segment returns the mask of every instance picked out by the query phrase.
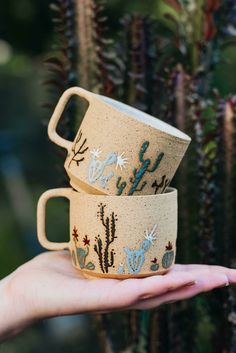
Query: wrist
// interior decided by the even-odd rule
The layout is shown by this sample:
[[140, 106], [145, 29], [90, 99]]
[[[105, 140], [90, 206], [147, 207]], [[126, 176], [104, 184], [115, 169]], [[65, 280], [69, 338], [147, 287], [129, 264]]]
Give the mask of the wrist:
[[23, 301], [21, 297], [14, 289], [14, 283], [15, 271], [13, 273], [1, 280], [0, 281], [0, 318], [1, 316], [0, 325], [0, 342], [18, 333], [31, 323], [31, 319], [27, 312], [29, 312], [27, 308], [24, 304], [24, 299]]

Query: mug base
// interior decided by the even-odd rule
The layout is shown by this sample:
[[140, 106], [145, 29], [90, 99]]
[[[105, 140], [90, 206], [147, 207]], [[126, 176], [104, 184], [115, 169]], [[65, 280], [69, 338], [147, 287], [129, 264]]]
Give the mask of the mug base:
[[126, 274], [122, 275], [118, 274], [108, 274], [92, 273], [89, 271], [79, 269], [76, 267], [77, 270], [87, 278], [89, 279], [104, 278], [112, 279], [116, 279], [123, 280], [121, 279], [139, 278], [143, 278], [160, 275], [163, 275], [168, 272], [171, 268], [171, 267], [166, 270], [164, 269], [160, 271], [150, 273], [150, 272], [142, 274]]
[[95, 188], [90, 185], [87, 184], [76, 178], [72, 177], [70, 179], [70, 184], [72, 188], [76, 191], [84, 194], [84, 193], [88, 194], [99, 195], [106, 195], [106, 193], [104, 192], [102, 192]]

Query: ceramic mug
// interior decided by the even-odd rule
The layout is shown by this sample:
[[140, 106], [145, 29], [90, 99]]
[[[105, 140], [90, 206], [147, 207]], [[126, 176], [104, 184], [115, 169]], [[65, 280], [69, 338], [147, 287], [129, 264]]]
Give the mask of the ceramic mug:
[[[167, 188], [166, 192], [160, 195], [124, 196], [120, 197], [79, 193], [70, 188], [48, 190], [39, 198], [37, 213], [37, 221], [38, 239], [42, 246], [49, 250], [56, 250], [69, 249], [74, 267], [84, 272], [85, 276], [89, 277], [93, 276], [98, 277], [117, 278], [144, 277], [157, 274], [162, 274], [168, 271], [174, 263], [176, 250], [177, 224], [177, 189]], [[60, 243], [52, 242], [47, 239], [45, 228], [46, 206], [48, 199], [65, 196], [70, 202], [70, 242]]]
[[[74, 87], [65, 91], [59, 101], [48, 125], [48, 133], [51, 140], [68, 151], [65, 167], [70, 179], [70, 184], [78, 191], [94, 194], [125, 195], [154, 194], [162, 193], [169, 184], [179, 165], [191, 140], [187, 135], [160, 120], [129, 106], [117, 101], [101, 95], [95, 94], [78, 87]], [[74, 95], [82, 97], [88, 101], [89, 105], [78, 132], [73, 142], [64, 139], [57, 134], [56, 129], [58, 122], [69, 99]]]

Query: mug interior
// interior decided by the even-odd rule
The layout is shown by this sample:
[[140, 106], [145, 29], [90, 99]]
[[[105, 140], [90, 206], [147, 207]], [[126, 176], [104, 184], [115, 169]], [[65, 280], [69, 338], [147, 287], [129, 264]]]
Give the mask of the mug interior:
[[126, 114], [131, 116], [138, 121], [143, 122], [141, 123], [147, 124], [166, 133], [179, 138], [187, 141], [191, 141], [191, 138], [187, 135], [176, 128], [164, 122], [159, 119], [152, 116], [128, 105], [107, 97], [106, 96], [98, 95], [98, 96], [102, 101], [116, 109], [116, 110], [121, 111]]

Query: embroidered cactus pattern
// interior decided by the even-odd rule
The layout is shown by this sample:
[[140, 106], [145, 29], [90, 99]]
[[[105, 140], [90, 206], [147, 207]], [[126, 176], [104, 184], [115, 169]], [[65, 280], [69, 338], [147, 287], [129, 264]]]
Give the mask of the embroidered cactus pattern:
[[122, 263], [120, 263], [118, 267], [117, 273], [120, 274], [125, 274], [124, 264]]
[[90, 240], [89, 240], [87, 235], [83, 238], [83, 242], [86, 247], [85, 249], [77, 247], [78, 239], [79, 238], [78, 229], [74, 226], [72, 234], [73, 240], [75, 244], [76, 250], [76, 255], [75, 257], [75, 253], [72, 249], [72, 256], [73, 262], [75, 265], [79, 264], [80, 268], [83, 269], [93, 270], [95, 269], [95, 265], [91, 262], [88, 262], [86, 265], [86, 259], [89, 253]]
[[100, 179], [100, 184], [102, 188], [106, 188], [108, 181], [115, 175], [113, 174], [115, 173], [111, 172], [106, 176], [101, 176]]
[[82, 137], [82, 131], [80, 131], [76, 140], [72, 148], [72, 152], [73, 154], [71, 159], [68, 165], [68, 169], [73, 161], [74, 162], [75, 162], [77, 166], [84, 160], [83, 154], [88, 150], [88, 147], [85, 147], [87, 141], [86, 137], [80, 145], [78, 148], [78, 146], [81, 141]]
[[157, 194], [159, 189], [161, 189], [160, 193], [161, 193], [165, 190], [169, 183], [169, 179], [165, 177], [167, 176], [166, 175], [162, 176], [161, 181], [158, 185], [158, 183], [157, 180], [154, 181], [152, 185], [152, 188], [155, 188], [154, 193]]
[[150, 270], [155, 271], [157, 271], [159, 268], [159, 264], [157, 262], [157, 258], [156, 257], [151, 261], [152, 263], [150, 267]]
[[[147, 150], [149, 145], [149, 141], [145, 141], [142, 145], [139, 154], [139, 160], [142, 166], [138, 169], [134, 168], [133, 171], [133, 177], [130, 177], [130, 181], [129, 179], [131, 185], [128, 192], [128, 195], [133, 195], [135, 191], [136, 192], [138, 191], [142, 191], [145, 186], [146, 186], [147, 182], [142, 180], [146, 172], [153, 173], [158, 167], [160, 163], [164, 156], [164, 153], [162, 152], [158, 154], [154, 163], [152, 167], [150, 158], [144, 159], [144, 154], [145, 154]], [[125, 181], [121, 182], [121, 177], [118, 177], [116, 185], [118, 189], [117, 195], [121, 195], [126, 187], [127, 186], [127, 182]]]
[[103, 243], [101, 238], [100, 235], [96, 236], [95, 239], [96, 244], [94, 246], [94, 251], [97, 253], [99, 261], [100, 267], [103, 273], [108, 273], [110, 267], [114, 267], [114, 256], [115, 254], [114, 249], [109, 250], [111, 245], [117, 237], [115, 234], [116, 232], [116, 223], [118, 220], [117, 216], [113, 211], [109, 216], [105, 216], [105, 211], [106, 205], [102, 204], [98, 204], [99, 210], [97, 216], [100, 220], [105, 230], [105, 244]]
[[117, 195], [121, 195], [127, 184], [124, 180], [121, 184], [121, 177], [119, 176], [116, 183], [116, 186], [118, 190]]
[[109, 172], [108, 175], [104, 175], [105, 170], [107, 166], [114, 165], [116, 164], [116, 170], [119, 166], [121, 170], [125, 165], [127, 162], [127, 158], [123, 158], [124, 152], [122, 154], [118, 155], [117, 153], [113, 152], [109, 153], [104, 161], [101, 161], [98, 159], [101, 152], [99, 149], [94, 150], [90, 151], [92, 158], [89, 165], [88, 180], [90, 184], [92, 184], [98, 181], [99, 181], [102, 188], [106, 188], [108, 181], [114, 176], [114, 172], [112, 171]]
[[156, 223], [150, 233], [146, 229], [145, 234], [145, 240], [143, 240], [139, 249], [138, 250], [134, 250], [127, 247], [123, 248], [126, 254], [126, 263], [128, 268], [128, 272], [131, 274], [135, 274], [139, 273], [144, 263], [145, 259], [145, 254], [150, 248], [152, 244], [153, 246], [153, 241], [156, 240], [155, 232], [157, 227]]
[[77, 264], [75, 252], [74, 250], [71, 251], [72, 261], [75, 266], [77, 265]]
[[91, 262], [88, 262], [86, 265], [86, 259], [89, 253], [89, 246], [87, 246], [86, 249], [78, 248], [77, 249], [77, 258], [80, 268], [83, 269], [93, 270], [95, 269], [95, 265]]
[[167, 269], [167, 268], [171, 267], [172, 264], [174, 259], [174, 253], [172, 243], [169, 241], [166, 247], [166, 251], [164, 255], [163, 254], [162, 263], [163, 268]]

